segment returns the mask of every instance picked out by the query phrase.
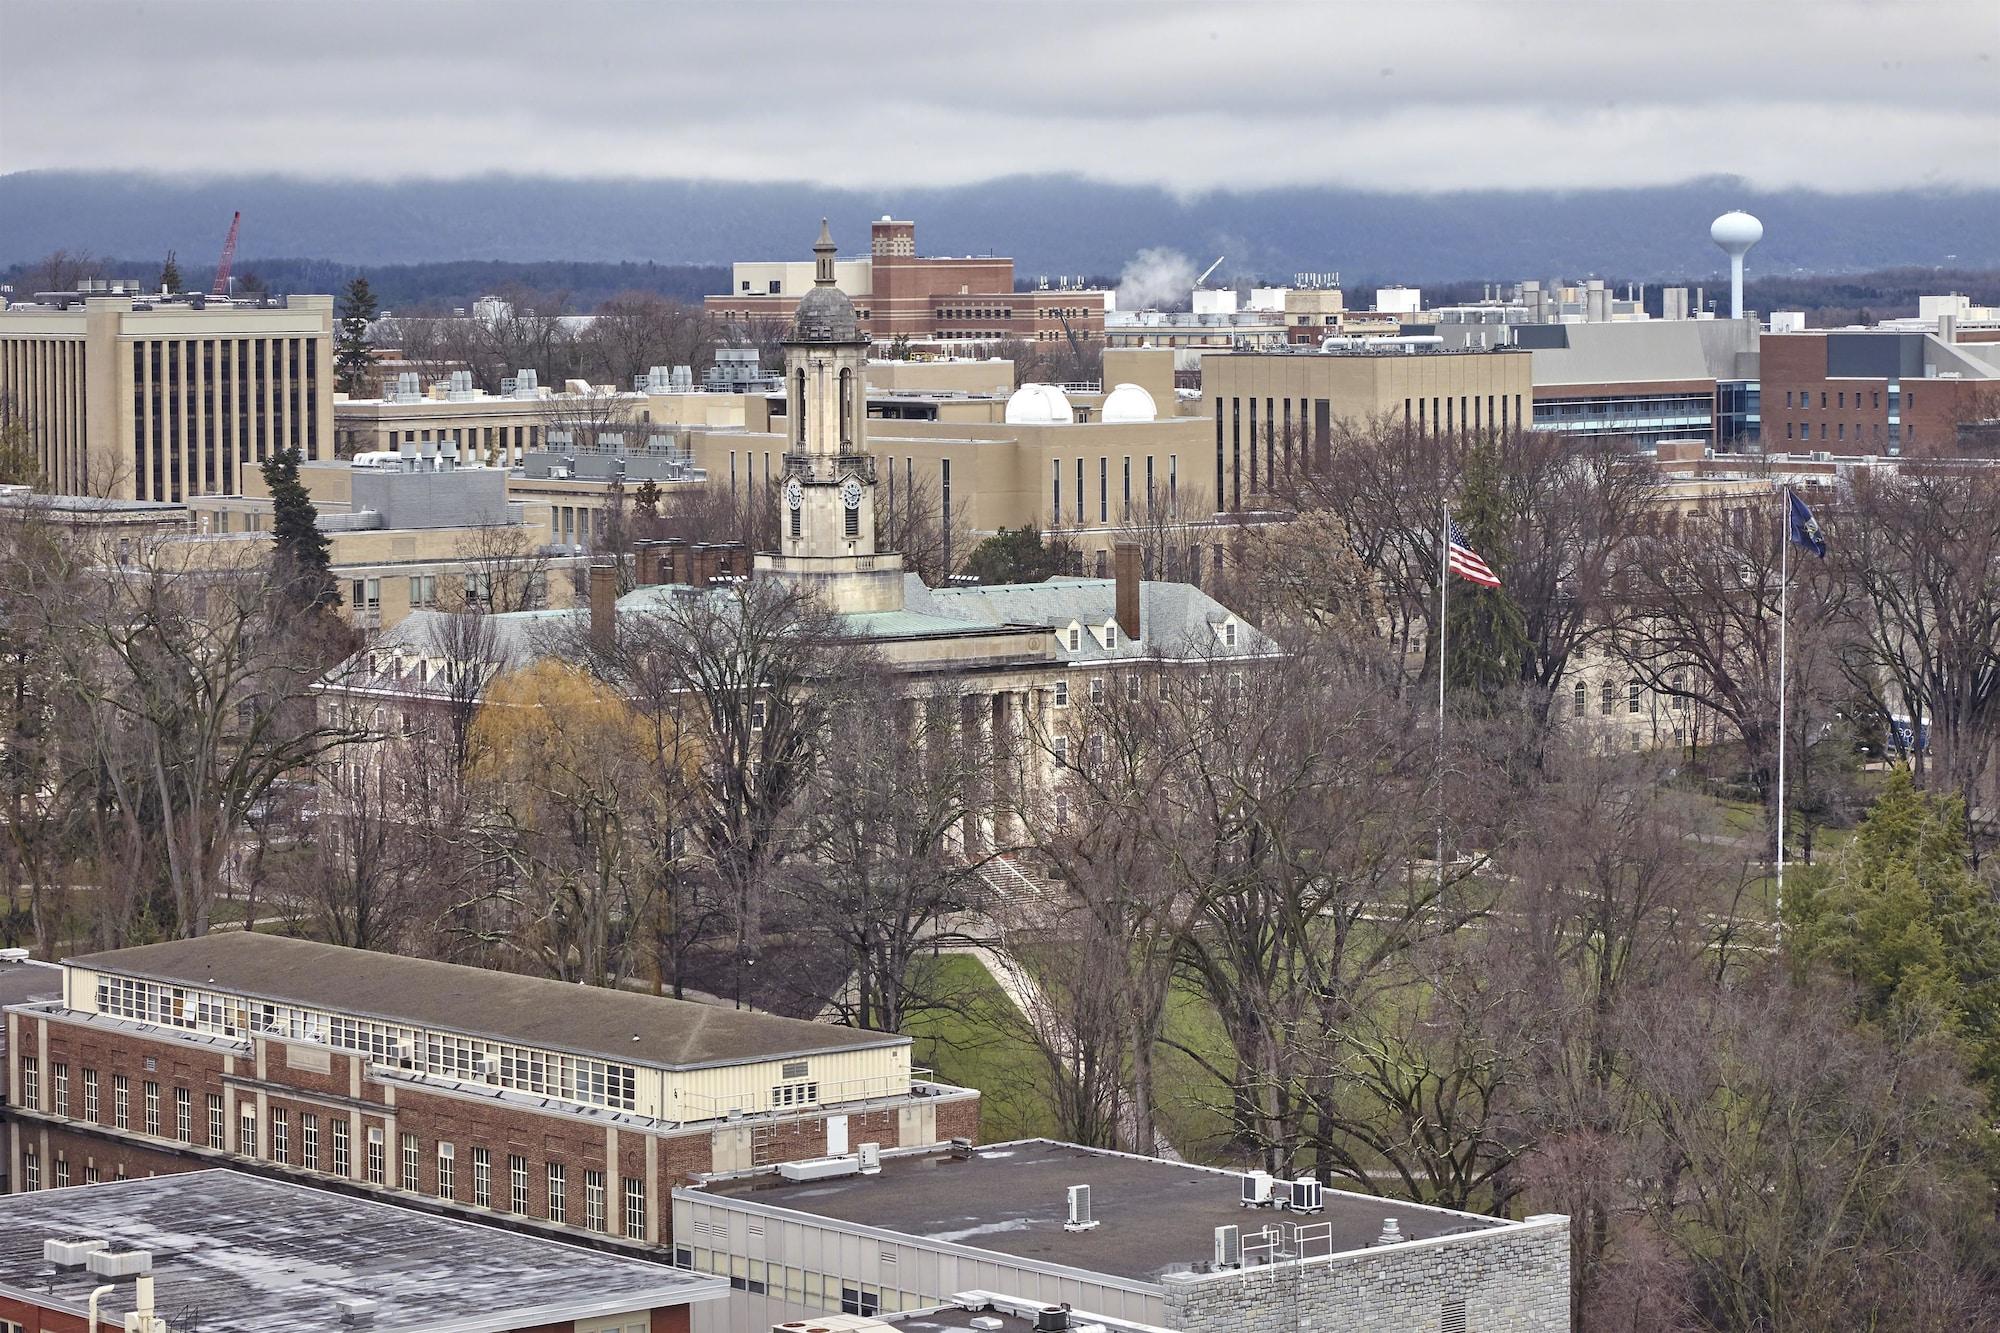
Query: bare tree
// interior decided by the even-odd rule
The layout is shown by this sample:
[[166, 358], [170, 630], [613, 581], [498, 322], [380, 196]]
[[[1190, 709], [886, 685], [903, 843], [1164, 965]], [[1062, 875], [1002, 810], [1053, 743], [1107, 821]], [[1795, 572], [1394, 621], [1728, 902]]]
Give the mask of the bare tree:
[[476, 528], [458, 543], [454, 554], [466, 570], [457, 587], [440, 589], [440, 602], [449, 610], [487, 613], [538, 610], [547, 604], [550, 561], [546, 548], [538, 545], [525, 528], [512, 525], [493, 525]]
[[656, 366], [688, 365], [698, 377], [711, 362], [724, 333], [699, 306], [690, 306], [653, 293], [629, 292], [603, 302], [577, 342], [581, 367], [589, 374], [618, 388], [627, 388]]

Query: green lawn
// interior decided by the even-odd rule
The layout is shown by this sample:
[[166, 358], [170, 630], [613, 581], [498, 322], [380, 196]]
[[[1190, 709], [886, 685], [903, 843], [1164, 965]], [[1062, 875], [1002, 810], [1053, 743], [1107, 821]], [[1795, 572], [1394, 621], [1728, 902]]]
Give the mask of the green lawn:
[[1024, 1019], [977, 959], [966, 955], [946, 955], [935, 960], [939, 993], [949, 997], [947, 1004], [918, 1015], [905, 1024], [905, 1033], [914, 1039], [913, 1063], [931, 1068], [940, 1081], [976, 1089], [982, 1094], [982, 1137], [988, 1140], [1059, 1135], [1046, 1090], [1047, 1068], [1044, 1059], [1025, 1034]]

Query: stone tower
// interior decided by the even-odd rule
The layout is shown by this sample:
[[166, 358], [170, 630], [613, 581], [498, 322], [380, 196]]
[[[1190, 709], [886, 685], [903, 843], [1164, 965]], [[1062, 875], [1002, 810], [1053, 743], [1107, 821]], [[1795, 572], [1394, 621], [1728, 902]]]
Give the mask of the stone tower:
[[815, 286], [800, 299], [789, 335], [784, 339], [787, 449], [784, 458], [784, 490], [781, 499], [779, 552], [758, 556], [757, 570], [812, 589], [831, 610], [851, 613], [900, 609], [903, 604], [902, 557], [876, 551], [874, 528], [875, 462], [866, 449], [866, 371], [870, 338], [861, 330], [851, 300], [835, 286], [835, 247], [824, 220], [815, 248]]

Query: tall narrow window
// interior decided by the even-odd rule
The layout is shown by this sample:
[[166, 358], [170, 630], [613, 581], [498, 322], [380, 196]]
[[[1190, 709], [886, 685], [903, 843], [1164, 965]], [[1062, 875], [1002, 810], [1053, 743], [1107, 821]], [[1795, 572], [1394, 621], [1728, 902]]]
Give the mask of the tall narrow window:
[[839, 438], [841, 454], [854, 453], [851, 422], [853, 418], [853, 374], [851, 368], [843, 367], [839, 374], [839, 395], [840, 417]]
[[321, 1169], [319, 1150], [319, 1115], [313, 1112], [302, 1112], [300, 1117], [301, 1125], [301, 1154], [300, 1165], [310, 1170], [317, 1171]]
[[207, 1119], [207, 1146], [218, 1150], [225, 1147], [225, 1110], [223, 1097], [216, 1094], [209, 1094], [206, 1099]]
[[351, 1133], [349, 1121], [345, 1118], [337, 1117], [331, 1121], [332, 1144], [331, 1153], [332, 1174], [345, 1177], [351, 1174]]
[[240, 1109], [237, 1151], [241, 1155], [253, 1157], [257, 1155], [258, 1125], [254, 1106], [245, 1105]]
[[509, 1155], [508, 1161], [510, 1184], [510, 1212], [525, 1215], [529, 1210], [529, 1178], [527, 1157], [518, 1155]]
[[283, 1108], [273, 1107], [270, 1111], [270, 1159], [276, 1162], [289, 1163], [289, 1113]]
[[628, 1238], [643, 1239], [646, 1221], [646, 1204], [644, 1183], [642, 1179], [628, 1177], [623, 1180], [624, 1204], [624, 1233]]
[[145, 1081], [144, 1086], [145, 1132], [149, 1135], [157, 1137], [161, 1134], [161, 1100], [160, 1085], [153, 1081]]
[[435, 1193], [440, 1199], [455, 1200], [455, 1145], [441, 1141], [437, 1146]]
[[91, 1123], [101, 1123], [99, 1085], [99, 1077], [95, 1070], [85, 1069], [83, 1073], [84, 1099], [84, 1118]]
[[796, 414], [795, 437], [801, 453], [806, 442], [806, 373], [802, 367], [795, 375], [795, 393], [791, 409]]
[[192, 1096], [190, 1090], [184, 1087], [176, 1087], [175, 1093], [176, 1138], [181, 1142], [192, 1143]]
[[548, 1208], [548, 1217], [551, 1222], [566, 1223], [566, 1169], [563, 1163], [551, 1162], [547, 1164]]
[[69, 1112], [69, 1067], [67, 1063], [58, 1062], [53, 1065], [54, 1113], [59, 1116], [67, 1116]]
[[586, 1213], [585, 1224], [588, 1230], [603, 1232], [606, 1228], [605, 1172], [588, 1169], [585, 1174], [585, 1195]]
[[372, 1127], [367, 1130], [366, 1157], [366, 1177], [369, 1183], [377, 1185], [386, 1185], [386, 1170], [384, 1133], [381, 1128]]
[[400, 1179], [401, 1187], [406, 1191], [414, 1193], [420, 1191], [420, 1141], [416, 1134], [405, 1133], [400, 1136], [401, 1143], [400, 1164], [401, 1168]]
[[491, 1168], [490, 1151], [483, 1147], [474, 1147], [473, 1152], [473, 1202], [477, 1207], [491, 1207]]

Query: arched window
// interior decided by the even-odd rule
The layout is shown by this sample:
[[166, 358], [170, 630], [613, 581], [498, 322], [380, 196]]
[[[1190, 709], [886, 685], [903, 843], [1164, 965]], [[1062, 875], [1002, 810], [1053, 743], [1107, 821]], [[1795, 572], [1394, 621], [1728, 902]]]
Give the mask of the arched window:
[[806, 372], [801, 368], [796, 372], [793, 408], [797, 416], [795, 429], [797, 443], [802, 449], [806, 442]]
[[1573, 689], [1573, 715], [1580, 718], [1585, 715], [1587, 693], [1585, 683], [1577, 680]]
[[853, 376], [851, 368], [842, 368], [839, 375], [840, 441], [842, 454], [853, 453], [852, 425], [853, 411]]

